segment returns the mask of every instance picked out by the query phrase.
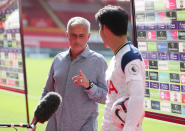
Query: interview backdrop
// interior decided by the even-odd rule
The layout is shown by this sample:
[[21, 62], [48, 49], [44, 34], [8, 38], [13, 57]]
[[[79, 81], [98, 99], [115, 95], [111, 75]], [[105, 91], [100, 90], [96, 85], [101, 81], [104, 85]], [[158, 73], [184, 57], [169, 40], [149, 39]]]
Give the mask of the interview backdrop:
[[145, 104], [145, 110], [153, 113], [152, 115], [164, 120], [185, 124], [185, 0], [135, 0], [135, 11], [136, 27], [137, 35], [138, 47], [141, 52], [144, 59], [146, 72], [146, 81]]
[[[0, 115], [0, 123], [8, 123], [12, 122], [16, 123], [23, 122], [29, 122], [27, 115], [28, 110], [27, 105], [27, 94], [26, 79], [25, 68], [24, 47], [22, 35], [22, 28], [20, 20], [21, 8], [20, 4], [21, 0], [0, 0], [0, 106], [1, 110]], [[14, 117], [14, 114], [10, 112], [12, 111], [10, 110], [18, 111], [15, 113], [20, 113], [23, 109], [25, 112], [24, 118], [20, 116], [20, 118]], [[11, 119], [6, 119], [9, 117]]]

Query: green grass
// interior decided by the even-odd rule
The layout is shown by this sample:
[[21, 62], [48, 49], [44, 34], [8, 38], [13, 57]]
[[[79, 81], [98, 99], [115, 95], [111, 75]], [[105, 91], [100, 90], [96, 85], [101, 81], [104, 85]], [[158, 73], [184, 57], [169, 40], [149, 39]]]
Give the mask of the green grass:
[[[34, 110], [36, 107], [39, 101], [42, 91], [43, 88], [45, 84], [49, 70], [52, 60], [53, 59], [35, 59], [27, 58], [26, 61], [27, 82], [28, 86], [28, 91], [29, 97], [28, 95], [29, 109], [30, 122], [33, 117]], [[0, 90], [0, 123], [26, 123], [25, 95], [16, 93]], [[143, 124], [144, 130], [147, 131], [181, 131], [185, 130], [185, 126], [180, 125], [171, 123], [164, 122], [156, 120], [145, 118]], [[103, 114], [104, 109], [104, 105], [99, 104], [99, 112], [100, 112], [98, 117], [99, 129], [100, 130]], [[37, 131], [44, 131], [47, 122], [43, 124], [38, 123], [37, 126]], [[15, 129], [11, 128], [0, 128], [0, 131], [15, 131]], [[18, 131], [26, 131], [27, 129], [22, 128], [18, 128], [17, 127]]]

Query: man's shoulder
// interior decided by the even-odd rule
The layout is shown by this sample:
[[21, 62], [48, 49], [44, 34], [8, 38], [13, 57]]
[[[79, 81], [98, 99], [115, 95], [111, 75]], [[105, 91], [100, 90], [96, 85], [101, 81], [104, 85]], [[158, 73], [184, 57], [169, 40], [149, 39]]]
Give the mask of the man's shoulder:
[[90, 57], [93, 58], [103, 60], [105, 61], [105, 57], [101, 54], [93, 50], [90, 50]]
[[91, 50], [90, 51], [90, 55], [88, 56], [88, 60], [93, 62], [95, 66], [100, 66], [105, 68], [106, 70], [107, 68], [107, 63], [105, 57], [101, 54], [95, 51]]
[[143, 61], [141, 54], [137, 48], [135, 46], [131, 45], [130, 44], [129, 50], [126, 52], [120, 57], [121, 61], [121, 66], [124, 73], [124, 70], [127, 64], [133, 61], [139, 59], [137, 60]]
[[68, 55], [69, 51], [63, 51], [57, 54], [56, 55], [54, 58], [54, 60], [60, 60], [64, 58]]
[[70, 51], [66, 50], [64, 51], [63, 51], [57, 54], [56, 57], [64, 57], [68, 55], [70, 53], [68, 52]]

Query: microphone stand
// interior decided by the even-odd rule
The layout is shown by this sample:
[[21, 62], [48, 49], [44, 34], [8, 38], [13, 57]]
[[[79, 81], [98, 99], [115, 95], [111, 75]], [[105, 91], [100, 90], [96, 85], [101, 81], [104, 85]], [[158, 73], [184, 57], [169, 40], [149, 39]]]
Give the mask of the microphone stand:
[[31, 128], [32, 130], [32, 126], [27, 124], [21, 123], [23, 124], [0, 124], [0, 128], [8, 128], [8, 127], [12, 128], [16, 127], [29, 128], [30, 129]]

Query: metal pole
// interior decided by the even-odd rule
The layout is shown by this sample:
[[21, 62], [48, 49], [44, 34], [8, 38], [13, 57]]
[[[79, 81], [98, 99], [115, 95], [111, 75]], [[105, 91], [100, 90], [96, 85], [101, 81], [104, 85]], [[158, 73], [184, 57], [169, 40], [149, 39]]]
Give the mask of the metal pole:
[[25, 96], [26, 106], [27, 120], [28, 125], [30, 125], [29, 116], [28, 100], [28, 95], [27, 84], [26, 73], [25, 58], [24, 44], [23, 33], [22, 17], [22, 8], [21, 4], [22, 6], [22, 1], [20, 0], [18, 0], [18, 4], [19, 12], [20, 16], [19, 14], [20, 28], [21, 41], [22, 51], [22, 58], [23, 66], [23, 70], [24, 76], [23, 74], [24, 78], [24, 84]]
[[136, 24], [135, 17], [135, 1], [134, 0], [130, 0], [130, 5], [131, 9], [130, 7], [131, 17], [132, 31], [132, 41], [135, 46], [138, 47], [137, 38]]

